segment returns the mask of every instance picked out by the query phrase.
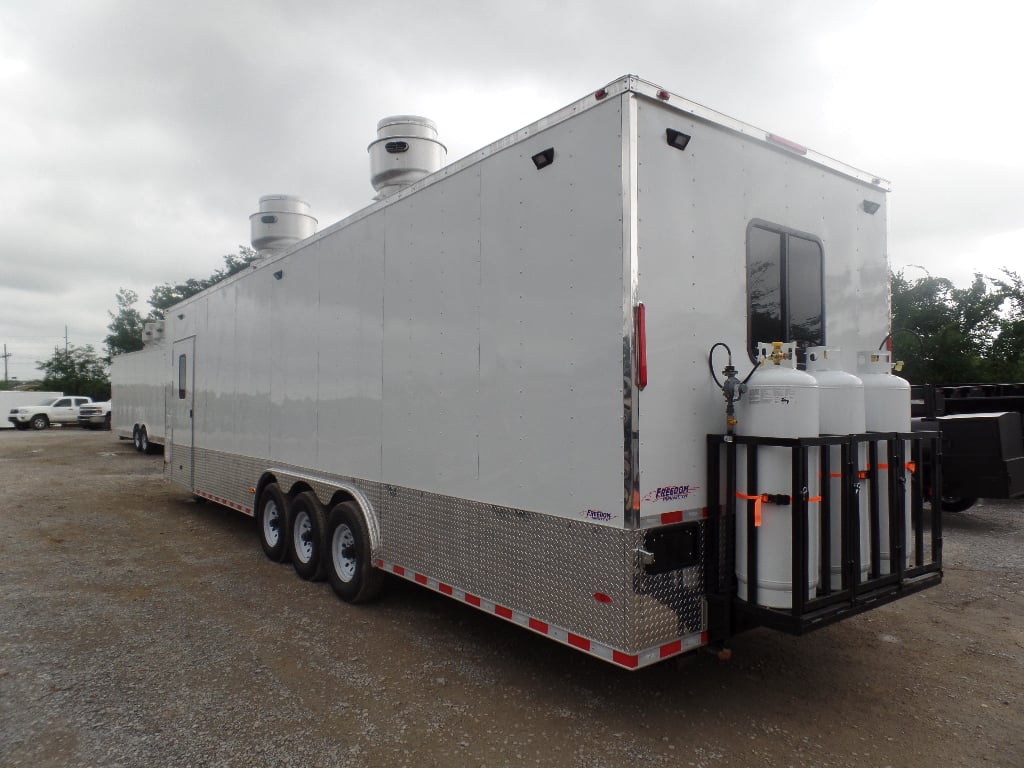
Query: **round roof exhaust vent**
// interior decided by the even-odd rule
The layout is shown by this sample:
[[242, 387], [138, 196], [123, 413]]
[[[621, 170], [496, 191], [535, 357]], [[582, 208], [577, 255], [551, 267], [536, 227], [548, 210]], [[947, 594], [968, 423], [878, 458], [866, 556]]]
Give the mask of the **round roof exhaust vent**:
[[315, 233], [317, 220], [309, 215], [310, 207], [307, 202], [294, 195], [264, 195], [259, 200], [259, 211], [250, 216], [252, 246], [264, 257], [282, 251]]
[[437, 140], [436, 124], [428, 118], [412, 115], [396, 115], [379, 120], [377, 128], [377, 139], [368, 146], [371, 170], [371, 184], [377, 192], [375, 199], [381, 199], [395, 193], [443, 167], [446, 157], [446, 147]]

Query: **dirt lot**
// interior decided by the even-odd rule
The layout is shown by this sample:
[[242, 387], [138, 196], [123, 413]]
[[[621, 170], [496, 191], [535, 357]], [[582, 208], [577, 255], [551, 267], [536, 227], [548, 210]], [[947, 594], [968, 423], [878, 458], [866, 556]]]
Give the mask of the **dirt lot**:
[[379, 603], [354, 608], [337, 600], [326, 585], [301, 582], [289, 568], [263, 558], [251, 519], [213, 505], [199, 505], [164, 481], [160, 456], [142, 456], [110, 434], [54, 429], [43, 433], [0, 431], [0, 766], [29, 766], [568, 766], [1024, 766], [1024, 503], [986, 502], [966, 513], [946, 516], [945, 581], [941, 586], [799, 639], [761, 629], [736, 638], [730, 663], [701, 653], [634, 673], [624, 672], [434, 594], [395, 581]]

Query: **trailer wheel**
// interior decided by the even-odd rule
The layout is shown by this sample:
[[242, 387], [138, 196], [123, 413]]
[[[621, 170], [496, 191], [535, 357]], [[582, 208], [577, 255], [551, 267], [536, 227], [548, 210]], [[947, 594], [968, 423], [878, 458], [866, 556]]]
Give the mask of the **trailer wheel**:
[[947, 496], [941, 496], [941, 509], [946, 512], [956, 513], [965, 511], [975, 504], [979, 500], [975, 497]]
[[298, 495], [290, 502], [289, 513], [291, 534], [289, 538], [289, 551], [294, 568], [301, 578], [314, 581], [322, 580], [324, 576], [324, 536], [326, 525], [324, 509], [314, 494], [309, 490]]
[[326, 538], [327, 546], [327, 577], [335, 593], [346, 602], [359, 603], [370, 600], [377, 596], [383, 584], [383, 574], [372, 565], [370, 541], [365, 521], [359, 508], [354, 502], [341, 502], [332, 509], [328, 521]]
[[144, 427], [139, 428], [139, 451], [144, 454], [148, 454], [151, 452], [151, 448], [148, 437], [147, 429]]
[[44, 430], [48, 428], [50, 424], [48, 417], [44, 414], [38, 414], [31, 419], [30, 424], [33, 430]]
[[261, 546], [267, 557], [276, 562], [282, 562], [286, 560], [289, 552], [288, 543], [288, 511], [287, 502], [277, 483], [270, 483], [262, 490], [258, 503], [256, 517]]
[[132, 437], [132, 441], [134, 448], [141, 453], [142, 449], [140, 443], [140, 431], [137, 425], [133, 429]]

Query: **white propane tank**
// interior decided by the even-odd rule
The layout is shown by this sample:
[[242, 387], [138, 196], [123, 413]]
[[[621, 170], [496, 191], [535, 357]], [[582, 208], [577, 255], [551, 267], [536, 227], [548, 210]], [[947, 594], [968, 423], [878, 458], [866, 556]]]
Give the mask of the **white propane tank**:
[[[837, 435], [863, 434], [866, 430], [865, 389], [862, 379], [841, 370], [841, 349], [821, 346], [807, 348], [806, 371], [818, 381], [820, 404], [820, 434]], [[842, 588], [841, 516], [841, 447], [835, 446], [830, 449], [830, 463], [832, 475], [830, 479], [830, 534], [831, 588], [836, 589]], [[870, 523], [868, 515], [868, 502], [866, 494], [857, 493], [858, 507], [850, 512], [858, 515], [860, 551], [860, 579], [866, 580], [870, 563]], [[867, 450], [865, 444], [858, 444], [858, 454], [854, 459], [858, 470], [866, 465]]]
[[[751, 375], [737, 409], [738, 421], [736, 433], [740, 435], [791, 438], [819, 436], [819, 387], [813, 377], [796, 369], [796, 344], [762, 343], [758, 345], [759, 368]], [[757, 582], [757, 605], [777, 608], [792, 608], [792, 506], [761, 502], [761, 526], [755, 529], [758, 545]], [[759, 447], [758, 451], [757, 488], [752, 487], [747, 483], [745, 454], [740, 452], [737, 467], [737, 492], [749, 496], [766, 494], [790, 496], [803, 490], [792, 488], [791, 449], [781, 447]], [[820, 558], [819, 506], [811, 502], [807, 514], [808, 593], [813, 598], [819, 582]], [[749, 575], [747, 571], [747, 503], [739, 503], [736, 524], [736, 571], [739, 598], [747, 600]], [[817, 497], [817, 450], [812, 448], [809, 452], [808, 496]]]
[[[868, 431], [885, 432], [911, 432], [911, 388], [909, 382], [892, 374], [892, 352], [882, 350], [874, 351], [858, 351], [858, 374], [865, 387], [866, 426]], [[888, 467], [886, 441], [879, 441], [876, 446], [876, 454], [878, 458], [879, 536], [880, 569], [882, 574], [892, 573], [889, 525], [888, 472], [906, 472], [905, 467]], [[906, 539], [905, 566], [909, 566], [911, 546], [913, 542], [911, 531], [910, 495], [911, 487], [909, 480], [905, 484], [904, 498]], [[908, 458], [905, 444], [902, 450], [902, 463], [906, 465]]]

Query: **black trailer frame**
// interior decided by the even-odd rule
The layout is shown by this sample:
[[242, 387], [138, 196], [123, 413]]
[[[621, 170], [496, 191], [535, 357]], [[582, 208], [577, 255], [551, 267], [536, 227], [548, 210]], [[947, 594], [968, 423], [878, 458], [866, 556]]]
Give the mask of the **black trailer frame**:
[[[890, 433], [791, 439], [713, 434], [707, 436], [709, 508], [719, 513], [709, 515], [710, 558], [705, 576], [708, 599], [710, 642], [723, 647], [732, 635], [760, 625], [799, 635], [935, 585], [942, 579], [942, 518], [937, 504], [921, 479], [926, 476], [941, 483], [941, 442], [939, 432]], [[736, 515], [745, 513], [748, 531], [747, 572], [756, 575], [759, 554], [754, 501], [737, 497], [737, 465], [745, 453], [748, 486], [757, 488], [757, 451], [767, 446], [791, 449], [792, 607], [784, 610], [759, 604], [755, 577], [750, 579], [746, 601], [738, 597], [735, 569]], [[833, 477], [832, 447], [840, 447], [841, 499], [832, 498], [831, 482], [822, 482], [819, 524], [821, 533], [819, 586], [815, 596], [809, 594], [808, 522], [808, 475], [816, 469], [822, 478]], [[886, 471], [891, 573], [880, 573], [880, 470], [887, 467], [903, 467], [901, 472]], [[858, 494], [867, 480], [871, 537], [867, 578], [860, 579], [860, 518]], [[831, 588], [831, 511], [838, 502], [840, 511], [841, 588]], [[911, 531], [905, 529], [905, 484], [909, 477], [911, 484]], [[856, 460], [861, 445], [866, 443], [869, 467], [858, 467]], [[914, 557], [908, 568], [905, 564], [908, 536], [912, 536]], [[818, 467], [811, 467], [811, 448], [818, 448]]]

